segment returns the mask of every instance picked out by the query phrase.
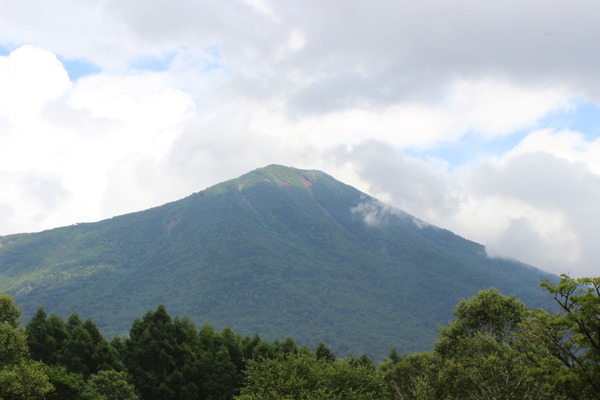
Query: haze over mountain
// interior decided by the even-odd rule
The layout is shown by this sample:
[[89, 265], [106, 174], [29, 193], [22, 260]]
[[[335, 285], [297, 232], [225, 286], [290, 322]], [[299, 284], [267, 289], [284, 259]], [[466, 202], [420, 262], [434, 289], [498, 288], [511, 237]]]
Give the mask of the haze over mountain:
[[37, 233], [0, 236], [0, 290], [12, 294], [23, 307], [26, 321], [39, 306], [65, 316], [76, 311], [84, 318], [92, 318], [106, 335], [125, 334], [134, 318], [163, 302], [171, 314], [187, 315], [198, 324], [208, 322], [219, 328], [228, 325], [241, 332], [273, 338], [291, 336], [300, 343], [313, 345], [322, 340], [340, 355], [365, 353], [379, 360], [395, 345], [401, 353], [428, 349], [435, 339], [438, 326], [447, 322], [457, 301], [492, 285], [507, 295], [512, 293], [533, 307], [544, 302], [537, 283], [552, 276], [538, 269], [515, 261], [488, 258], [483, 246], [415, 218], [338, 181], [323, 172], [271, 165], [162, 206], [93, 223], [78, 224]]

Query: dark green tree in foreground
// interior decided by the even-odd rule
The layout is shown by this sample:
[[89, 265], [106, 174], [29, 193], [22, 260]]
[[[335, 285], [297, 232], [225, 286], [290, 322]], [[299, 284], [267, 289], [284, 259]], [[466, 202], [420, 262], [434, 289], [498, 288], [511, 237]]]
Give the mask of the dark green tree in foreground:
[[85, 378], [102, 370], [123, 370], [124, 368], [115, 349], [106, 341], [92, 320], [82, 321], [77, 313], [72, 313], [66, 324], [59, 315], [53, 314], [48, 318], [43, 308], [39, 308], [26, 327], [27, 342], [32, 359], [43, 362], [48, 365], [53, 365], [66, 367], [67, 371], [71, 373], [80, 374]]
[[9, 295], [0, 294], [0, 399], [7, 400], [28, 400], [43, 399], [45, 395], [53, 389], [51, 385], [41, 363], [29, 360], [25, 333], [23, 329], [19, 327], [20, 317], [20, 312]]
[[143, 399], [159, 399], [163, 400], [178, 399], [193, 399], [204, 398], [201, 391], [202, 378], [201, 374], [202, 368], [199, 338], [194, 326], [187, 318], [173, 320], [167, 312], [165, 306], [161, 305], [156, 310], [147, 312], [142, 319], [136, 319], [132, 324], [129, 337], [125, 341], [124, 357], [126, 365], [135, 385]]

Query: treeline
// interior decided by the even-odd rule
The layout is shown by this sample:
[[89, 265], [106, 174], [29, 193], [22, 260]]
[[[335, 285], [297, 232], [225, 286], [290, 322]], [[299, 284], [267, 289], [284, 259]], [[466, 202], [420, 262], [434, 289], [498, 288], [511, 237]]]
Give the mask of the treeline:
[[292, 338], [270, 342], [257, 335], [244, 337], [228, 328], [216, 332], [208, 323], [197, 329], [188, 318], [171, 317], [162, 305], [134, 321], [127, 337], [105, 340], [91, 320], [82, 321], [76, 313], [65, 321], [55, 314], [47, 315], [41, 308], [25, 327], [19, 326], [19, 311], [8, 295], [0, 295], [0, 399], [166, 400], [219, 399], [257, 400], [262, 399], [388, 399], [392, 400], [475, 399], [600, 399], [600, 278], [573, 279], [564, 275], [558, 284], [543, 282], [542, 286], [555, 300], [556, 310], [552, 313], [541, 309], [529, 310], [516, 298], [503, 295], [492, 288], [457, 304], [454, 321], [441, 329], [432, 352], [401, 355], [393, 348], [388, 357], [377, 366], [365, 355], [338, 359], [323, 342], [313, 349], [298, 346]]

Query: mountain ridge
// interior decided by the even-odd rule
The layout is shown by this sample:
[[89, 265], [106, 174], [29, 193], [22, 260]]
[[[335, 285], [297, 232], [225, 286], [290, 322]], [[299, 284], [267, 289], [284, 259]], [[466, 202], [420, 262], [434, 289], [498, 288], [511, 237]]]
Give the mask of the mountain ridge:
[[92, 318], [106, 334], [124, 334], [133, 319], [159, 304], [166, 304], [172, 313], [189, 315], [198, 325], [206, 321], [218, 327], [229, 326], [243, 332], [281, 338], [289, 335], [306, 344], [323, 341], [340, 353], [366, 353], [379, 359], [394, 345], [406, 352], [425, 350], [433, 343], [439, 325], [446, 323], [456, 302], [492, 285], [531, 304], [537, 302], [537, 283], [551, 275], [514, 261], [489, 259], [483, 246], [394, 209], [321, 171], [269, 165], [165, 205], [92, 223], [79, 224], [36, 233], [0, 237], [0, 290], [13, 294], [28, 316], [39, 306], [63, 315], [73, 312]]

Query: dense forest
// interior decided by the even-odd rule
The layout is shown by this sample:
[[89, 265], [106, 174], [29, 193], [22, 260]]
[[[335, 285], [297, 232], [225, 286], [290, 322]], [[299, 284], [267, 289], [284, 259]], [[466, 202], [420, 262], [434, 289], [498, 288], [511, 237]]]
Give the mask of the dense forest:
[[313, 349], [299, 345], [290, 337], [269, 342], [258, 335], [243, 336], [228, 328], [218, 331], [206, 324], [197, 329], [188, 317], [171, 317], [163, 304], [134, 320], [127, 336], [106, 340], [91, 319], [83, 320], [75, 313], [65, 321], [56, 314], [47, 315], [42, 308], [23, 326], [20, 320], [20, 310], [9, 295], [0, 295], [0, 399], [62, 399], [111, 400], [230, 399], [247, 400], [270, 399], [536, 399], [600, 399], [600, 278], [574, 279], [564, 275], [558, 283], [543, 282], [541, 286], [554, 300], [555, 310], [529, 309], [517, 298], [503, 295], [495, 289], [484, 290], [457, 305], [454, 312], [455, 319], [440, 329], [438, 338], [431, 352], [401, 355], [393, 347], [387, 358], [377, 365], [365, 355], [339, 358], [322, 342]]

